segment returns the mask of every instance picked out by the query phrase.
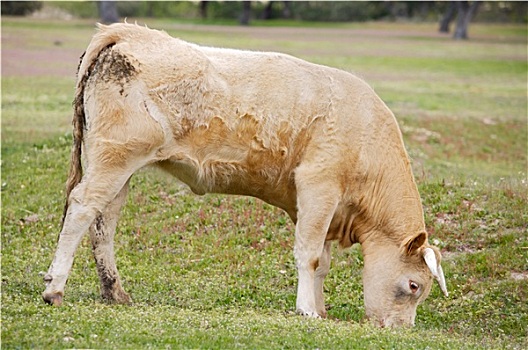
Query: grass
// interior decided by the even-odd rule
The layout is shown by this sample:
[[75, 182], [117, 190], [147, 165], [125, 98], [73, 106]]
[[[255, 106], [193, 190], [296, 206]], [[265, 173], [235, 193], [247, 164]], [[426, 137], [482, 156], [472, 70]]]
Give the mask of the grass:
[[[472, 41], [461, 43], [434, 34], [434, 25], [391, 23], [331, 26], [317, 29], [210, 27], [160, 21], [148, 24], [185, 39], [209, 45], [280, 51], [354, 72], [367, 80], [398, 116], [423, 201], [429, 238], [442, 249], [450, 298], [443, 298], [435, 285], [430, 297], [419, 307], [415, 328], [406, 330], [376, 329], [365, 323], [361, 281], [362, 255], [359, 245], [347, 250], [334, 249], [331, 273], [325, 283], [329, 320], [310, 320], [294, 315], [296, 276], [292, 251], [294, 227], [284, 213], [255, 199], [214, 195], [199, 197], [161, 173], [144, 169], [133, 178], [129, 198], [118, 227], [116, 254], [124, 285], [135, 301], [131, 306], [108, 305], [100, 300], [98, 281], [88, 238], [82, 240], [66, 290], [65, 306], [56, 309], [41, 302], [42, 276], [53, 256], [59, 228], [71, 140], [70, 125], [73, 76], [4, 74], [2, 81], [2, 347], [7, 349], [36, 348], [431, 348], [437, 349], [526, 348], [528, 317], [528, 263], [526, 55], [526, 30], [519, 27], [474, 25], [470, 28]], [[93, 30], [88, 21], [56, 22], [2, 18], [3, 64], [8, 64], [10, 48], [18, 48], [9, 38], [17, 37], [27, 51], [38, 54], [42, 50], [83, 50]]]

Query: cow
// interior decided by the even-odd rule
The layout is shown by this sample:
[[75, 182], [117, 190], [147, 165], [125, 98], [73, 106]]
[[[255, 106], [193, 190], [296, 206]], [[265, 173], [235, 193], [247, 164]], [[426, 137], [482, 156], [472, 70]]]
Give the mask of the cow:
[[125, 200], [131, 175], [148, 165], [160, 168], [187, 184], [195, 194], [216, 193], [252, 196], [283, 209], [295, 224], [294, 256], [298, 273], [296, 312], [309, 317], [326, 317], [322, 282], [329, 271], [332, 241], [345, 248], [360, 243], [364, 257], [363, 283], [366, 317], [381, 327], [414, 325], [417, 305], [429, 295], [434, 278], [447, 296], [440, 251], [428, 243], [421, 201], [398, 125], [392, 112], [363, 80], [345, 71], [311, 63], [284, 54], [203, 47], [174, 38], [163, 32], [132, 24], [122, 23], [108, 26], [100, 25], [82, 58], [78, 70], [74, 106], [71, 164], [66, 189], [67, 197], [57, 249], [48, 272], [44, 277], [46, 285], [43, 298], [48, 304], [61, 305], [76, 250], [84, 234], [89, 231], [103, 298], [116, 303], [131, 303], [131, 298], [123, 289], [115, 262], [113, 241], [120, 210]]

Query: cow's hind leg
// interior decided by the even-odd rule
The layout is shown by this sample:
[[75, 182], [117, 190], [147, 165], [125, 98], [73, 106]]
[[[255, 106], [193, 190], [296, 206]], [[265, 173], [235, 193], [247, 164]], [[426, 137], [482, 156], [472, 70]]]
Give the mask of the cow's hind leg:
[[[298, 271], [297, 312], [307, 316], [318, 317], [325, 316], [322, 298], [322, 277], [326, 273], [329, 257], [323, 252], [329, 226], [338, 204], [338, 192], [333, 189], [331, 185], [326, 186], [319, 181], [302, 181], [297, 190], [298, 198], [298, 220], [296, 226], [294, 252]], [[319, 276], [316, 276], [316, 270], [319, 270]]]
[[315, 300], [316, 310], [318, 314], [322, 317], [326, 317], [327, 313], [324, 301], [324, 295], [323, 291], [324, 285], [324, 280], [328, 273], [330, 268], [331, 256], [331, 241], [325, 242], [323, 252], [319, 260], [319, 264], [315, 272], [314, 288], [315, 294]]
[[126, 200], [126, 196], [128, 192], [129, 182], [127, 182], [113, 201], [109, 203], [104, 212], [97, 215], [93, 223], [90, 227], [90, 235], [93, 253], [100, 281], [101, 294], [102, 298], [108, 301], [125, 304], [131, 303], [131, 297], [123, 290], [115, 261], [114, 246], [114, 236], [121, 209]]
[[73, 262], [75, 252], [83, 236], [89, 229], [98, 215], [104, 212], [109, 204], [115, 199], [136, 168], [122, 169], [118, 168], [101, 170], [96, 167], [89, 167], [81, 182], [73, 189], [68, 199], [69, 203], [62, 230], [60, 234], [57, 249], [48, 272], [44, 278], [47, 285], [42, 298], [47, 302], [54, 305], [60, 305], [64, 294], [64, 290]]

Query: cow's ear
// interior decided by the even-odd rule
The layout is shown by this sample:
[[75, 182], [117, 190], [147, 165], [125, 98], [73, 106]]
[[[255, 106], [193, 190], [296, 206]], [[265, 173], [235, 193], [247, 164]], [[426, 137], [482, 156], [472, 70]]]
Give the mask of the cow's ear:
[[406, 241], [404, 249], [405, 249], [405, 253], [409, 256], [415, 254], [418, 250], [420, 248], [423, 246], [427, 239], [427, 233], [425, 232], [420, 232], [420, 233], [413, 237], [412, 237]]

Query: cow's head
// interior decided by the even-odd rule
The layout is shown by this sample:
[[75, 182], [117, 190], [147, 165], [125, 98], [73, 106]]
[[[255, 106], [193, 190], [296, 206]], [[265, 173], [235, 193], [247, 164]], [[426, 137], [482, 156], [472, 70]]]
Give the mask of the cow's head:
[[448, 295], [442, 269], [440, 265], [441, 255], [437, 248], [427, 245], [427, 234], [423, 232], [404, 241], [402, 245], [386, 242], [374, 242], [364, 245], [364, 269], [363, 273], [364, 297], [367, 317], [376, 324], [382, 327], [414, 325], [417, 306], [428, 296], [433, 282], [433, 278], [437, 280], [444, 294]]

